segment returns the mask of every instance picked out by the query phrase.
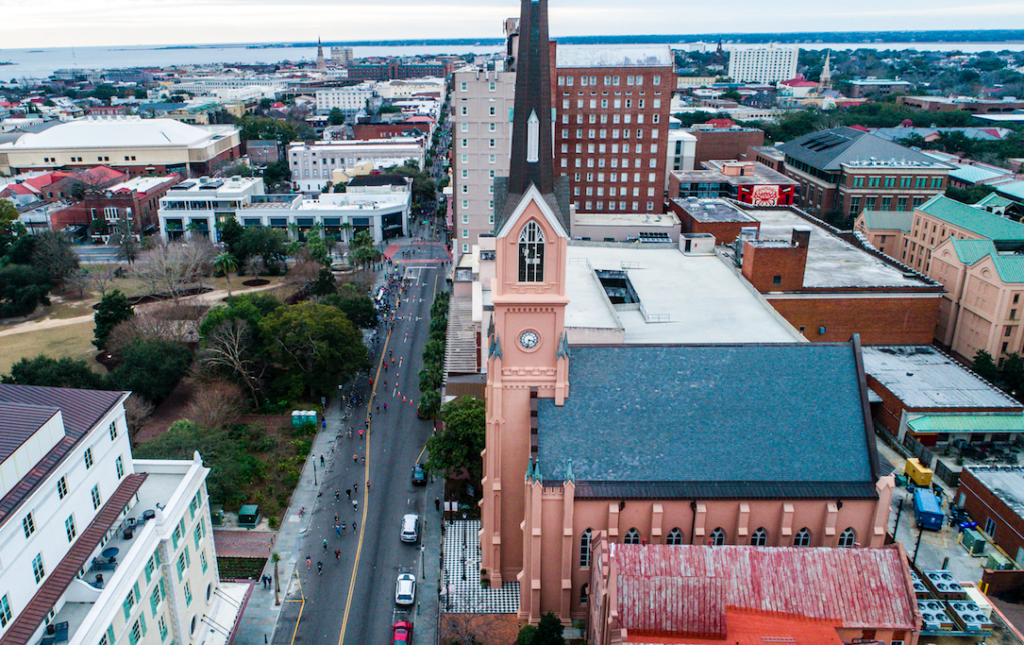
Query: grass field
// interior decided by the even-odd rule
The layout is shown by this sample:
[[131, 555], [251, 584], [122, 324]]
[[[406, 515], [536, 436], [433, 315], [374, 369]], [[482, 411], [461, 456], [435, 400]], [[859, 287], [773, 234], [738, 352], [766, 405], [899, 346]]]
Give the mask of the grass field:
[[103, 366], [93, 360], [96, 350], [92, 343], [94, 328], [92, 320], [84, 323], [11, 335], [0, 338], [0, 345], [3, 349], [0, 353], [0, 374], [7, 374], [13, 364], [22, 358], [31, 358], [41, 354], [56, 358], [68, 357], [86, 360], [97, 373], [105, 373]]

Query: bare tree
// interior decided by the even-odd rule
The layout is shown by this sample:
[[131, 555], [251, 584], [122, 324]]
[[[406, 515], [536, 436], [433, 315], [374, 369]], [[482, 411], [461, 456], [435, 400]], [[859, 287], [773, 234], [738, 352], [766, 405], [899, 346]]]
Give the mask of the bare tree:
[[439, 623], [439, 629], [437, 642], [443, 645], [495, 645], [515, 642], [518, 632], [518, 621], [514, 615], [477, 613], [473, 614], [452, 614], [442, 613]]
[[108, 288], [115, 278], [118, 269], [118, 265], [101, 265], [88, 272], [88, 278], [94, 287], [99, 293], [101, 297], [105, 296]]
[[136, 308], [134, 316], [116, 325], [109, 333], [106, 342], [106, 349], [114, 355], [120, 355], [123, 349], [139, 338], [155, 338], [184, 344], [194, 341], [198, 332], [198, 325], [202, 315], [202, 308], [193, 306], [177, 305], [168, 302], [152, 304]]
[[151, 416], [154, 410], [154, 406], [139, 395], [135, 394], [131, 394], [125, 401], [125, 414], [130, 436], [134, 438], [142, 427], [146, 419]]
[[133, 232], [130, 220], [126, 216], [120, 218], [114, 227], [114, 231], [110, 239], [111, 243], [117, 246], [117, 260], [126, 261], [130, 266], [135, 262], [139, 255], [140, 251], [140, 244], [137, 238]]
[[209, 272], [214, 249], [209, 240], [197, 241], [186, 244], [170, 244], [144, 252], [131, 268], [131, 272], [153, 293], [163, 293], [172, 298], [176, 304], [193, 285], [202, 286], [201, 277]]
[[247, 323], [239, 319], [232, 319], [218, 326], [206, 340], [206, 346], [200, 354], [198, 362], [201, 369], [211, 371], [223, 371], [236, 376], [248, 389], [255, 407], [259, 405], [258, 394], [267, 365], [256, 359], [256, 354], [254, 350], [252, 332]]
[[70, 291], [78, 293], [78, 299], [84, 299], [86, 289], [92, 284], [88, 271], [81, 269], [74, 272], [67, 277], [64, 282], [65, 287]]
[[198, 389], [185, 411], [185, 417], [202, 427], [209, 429], [218, 428], [232, 421], [244, 408], [244, 402], [245, 398], [240, 387], [233, 383], [225, 381], [213, 381]]

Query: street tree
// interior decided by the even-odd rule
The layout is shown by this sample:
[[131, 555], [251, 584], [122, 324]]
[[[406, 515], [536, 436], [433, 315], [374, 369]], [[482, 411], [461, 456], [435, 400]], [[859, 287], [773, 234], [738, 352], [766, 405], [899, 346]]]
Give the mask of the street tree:
[[331, 109], [328, 115], [328, 121], [331, 126], [339, 126], [345, 123], [345, 114], [338, 108], [336, 107]]
[[484, 447], [486, 414], [484, 401], [473, 397], [461, 397], [444, 405], [441, 411], [441, 417], [444, 423], [444, 429], [427, 440], [427, 448], [429, 458], [424, 466], [432, 475], [452, 476], [466, 469], [474, 482], [482, 478], [482, 464], [481, 453]]
[[118, 260], [127, 262], [131, 266], [136, 260], [140, 253], [140, 245], [138, 240], [132, 230], [131, 224], [127, 217], [123, 216], [115, 223], [114, 231], [111, 237], [111, 242], [116, 248], [116, 256]]
[[116, 289], [103, 296], [98, 304], [94, 319], [95, 324], [93, 344], [100, 350], [105, 349], [110, 332], [119, 324], [133, 317], [134, 313], [133, 307], [121, 291]]
[[202, 276], [209, 271], [211, 261], [213, 257], [213, 246], [208, 240], [193, 240], [187, 244], [177, 243], [161, 246], [143, 253], [129, 271], [146, 286], [150, 293], [162, 293], [171, 297], [176, 304], [195, 284], [202, 288]]
[[305, 302], [295, 305], [276, 309], [259, 323], [261, 338], [266, 339], [265, 351], [277, 370], [275, 390], [291, 399], [299, 399], [308, 394], [321, 395], [332, 393], [336, 390], [338, 383], [346, 381], [358, 372], [370, 368], [361, 334], [342, 312], [332, 307], [314, 303]]
[[232, 252], [237, 256], [246, 258], [257, 257], [262, 261], [262, 269], [267, 272], [273, 267], [279, 267], [287, 255], [287, 238], [284, 232], [278, 229], [259, 226], [245, 228]]
[[72, 248], [71, 240], [63, 233], [52, 231], [45, 231], [36, 235], [36, 241], [32, 255], [32, 264], [47, 275], [51, 282], [55, 284], [61, 284], [79, 268], [79, 261]]
[[225, 252], [216, 256], [213, 260], [213, 266], [224, 274], [227, 284], [228, 297], [231, 298], [231, 292], [230, 273], [237, 271], [238, 265], [237, 259], [230, 252]]

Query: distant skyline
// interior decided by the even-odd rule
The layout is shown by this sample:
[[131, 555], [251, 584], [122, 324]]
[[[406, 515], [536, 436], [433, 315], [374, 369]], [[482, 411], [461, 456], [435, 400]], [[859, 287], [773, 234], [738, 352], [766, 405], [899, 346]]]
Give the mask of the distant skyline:
[[[28, 48], [315, 41], [318, 36], [327, 41], [382, 39], [501, 38], [501, 20], [518, 14], [519, 3], [514, 0], [444, 0], [435, 4], [405, 0], [300, 0], [296, 3], [261, 0], [0, 0], [0, 61], [3, 48]], [[832, 31], [881, 31], [970, 29], [1004, 29], [1024, 26], [1024, 3], [995, 1], [972, 4], [957, 0], [868, 0], [842, 5], [784, 0], [731, 0], [726, 11], [719, 3], [688, 3], [675, 0], [648, 0], [639, 3], [605, 0], [552, 0], [550, 6], [551, 37], [585, 35], [694, 34], [743, 33]]]

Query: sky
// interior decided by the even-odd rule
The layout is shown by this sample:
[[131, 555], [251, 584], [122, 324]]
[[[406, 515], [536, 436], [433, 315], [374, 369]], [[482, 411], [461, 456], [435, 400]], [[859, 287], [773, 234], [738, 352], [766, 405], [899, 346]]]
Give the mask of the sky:
[[[519, 3], [514, 0], [443, 0], [439, 2], [404, 0], [298, 0], [289, 3], [278, 0], [0, 0], [0, 53], [5, 48], [33, 48], [79, 46], [311, 41], [320, 36], [326, 41], [431, 38], [501, 38], [501, 20], [518, 14]], [[861, 0], [854, 2], [832, 2], [801, 0], [729, 0], [726, 10], [722, 3], [690, 0], [648, 0], [629, 2], [618, 0], [550, 0], [550, 30], [552, 37], [575, 35], [636, 34], [696, 34], [819, 31], [983, 29], [1024, 27], [1024, 2], [941, 0]]]

